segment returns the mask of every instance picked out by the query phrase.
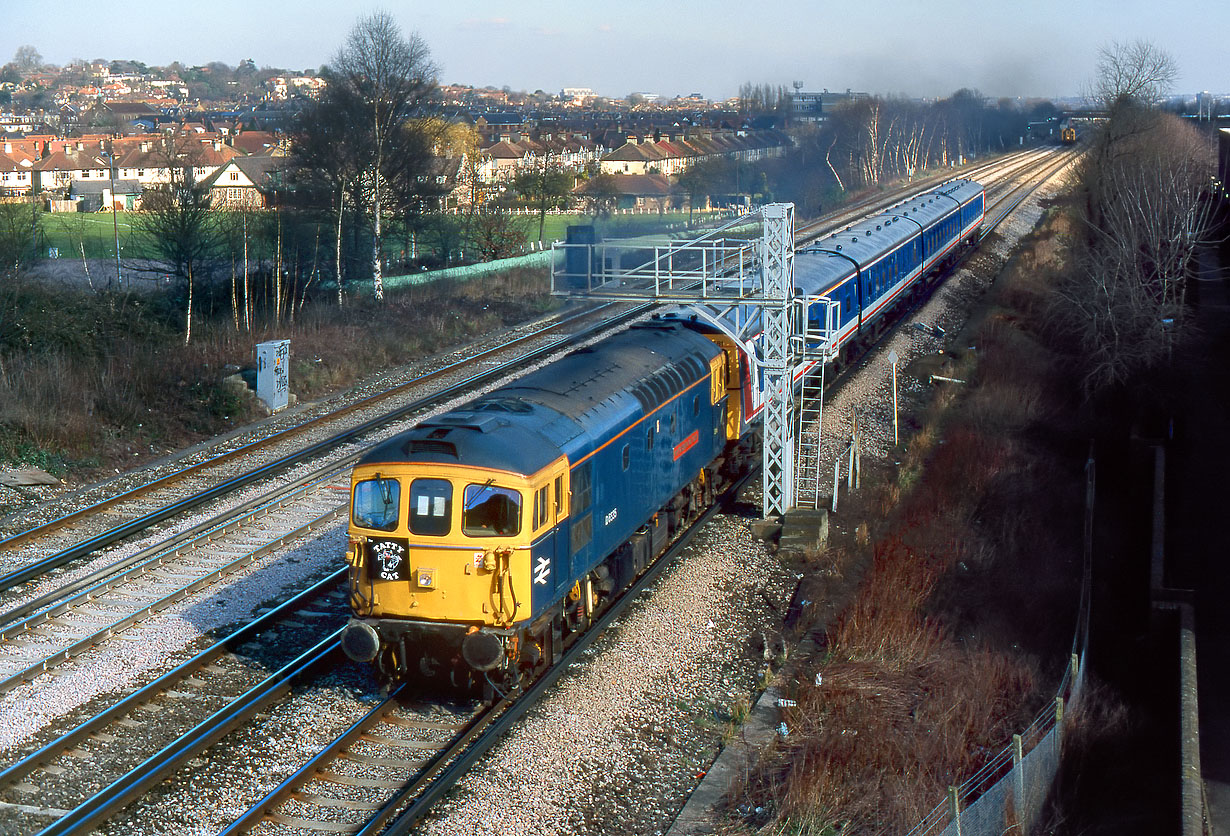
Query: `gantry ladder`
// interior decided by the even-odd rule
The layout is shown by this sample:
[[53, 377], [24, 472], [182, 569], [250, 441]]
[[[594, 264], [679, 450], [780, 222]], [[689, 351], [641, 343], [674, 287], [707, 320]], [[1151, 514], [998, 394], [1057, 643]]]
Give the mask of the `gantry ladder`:
[[823, 309], [824, 317], [806, 317], [803, 327], [804, 336], [801, 368], [800, 393], [797, 412], [798, 422], [796, 429], [795, 503], [798, 508], [815, 509], [820, 505], [820, 481], [822, 441], [823, 395], [826, 367], [836, 355], [836, 341], [839, 318], [839, 303], [820, 297], [811, 297], [805, 301], [805, 310]]

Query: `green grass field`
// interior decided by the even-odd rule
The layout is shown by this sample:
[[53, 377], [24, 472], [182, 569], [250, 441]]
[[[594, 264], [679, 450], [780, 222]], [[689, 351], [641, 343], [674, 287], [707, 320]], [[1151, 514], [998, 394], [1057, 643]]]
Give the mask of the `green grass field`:
[[[114, 227], [111, 213], [45, 213], [40, 214], [41, 239], [39, 253], [40, 258], [48, 258], [51, 250], [57, 250], [59, 258], [82, 258], [82, 248], [87, 259], [115, 258], [115, 242], [117, 227], [121, 256], [125, 259], [141, 259], [153, 256], [148, 236], [135, 227], [133, 213], [116, 213]], [[687, 212], [669, 212], [662, 214], [638, 214], [616, 215], [596, 220], [587, 215], [569, 214], [550, 214], [546, 216], [544, 228], [544, 244], [565, 239], [567, 225], [595, 223], [604, 237], [615, 238], [684, 228], [688, 220]], [[523, 216], [528, 245], [538, 242], [538, 220], [536, 216]], [[386, 236], [386, 251], [395, 256], [401, 248], [400, 236], [395, 232]], [[693, 220], [700, 222], [713, 213], [698, 213]]]
[[39, 257], [48, 257], [51, 249], [58, 250], [59, 258], [81, 258], [83, 246], [86, 258], [115, 258], [115, 233], [118, 228], [122, 258], [146, 258], [146, 237], [132, 229], [132, 216], [126, 213], [117, 213], [114, 227], [111, 213], [43, 213], [39, 220], [44, 246], [40, 248]]

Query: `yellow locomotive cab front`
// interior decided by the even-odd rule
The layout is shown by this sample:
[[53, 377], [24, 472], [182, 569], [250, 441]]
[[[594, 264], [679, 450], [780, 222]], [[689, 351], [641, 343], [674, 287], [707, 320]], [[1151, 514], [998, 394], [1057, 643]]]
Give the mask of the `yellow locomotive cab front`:
[[522, 477], [475, 468], [449, 468], [447, 478], [441, 478], [438, 466], [391, 465], [356, 471], [352, 479], [352, 504], [347, 561], [351, 566], [351, 604], [357, 615], [506, 627], [529, 614], [530, 578], [529, 565], [530, 527], [525, 506], [529, 483]]
[[432, 677], [444, 669], [487, 671], [519, 655], [516, 635], [532, 615], [531, 545], [566, 514], [563, 499], [567, 481], [567, 461], [563, 457], [532, 477], [477, 467], [413, 462], [358, 466], [352, 475], [349, 538], [346, 559], [350, 567], [350, 603], [354, 616], [342, 636], [343, 650], [356, 661], [373, 661], [391, 679], [413, 671]]

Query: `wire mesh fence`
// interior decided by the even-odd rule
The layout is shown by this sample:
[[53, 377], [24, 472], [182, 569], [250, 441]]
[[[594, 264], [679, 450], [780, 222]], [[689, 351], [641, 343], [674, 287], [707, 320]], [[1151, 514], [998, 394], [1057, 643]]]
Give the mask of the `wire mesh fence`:
[[1084, 568], [1077, 621], [1070, 661], [1051, 705], [1037, 715], [1029, 727], [1013, 738], [1013, 742], [975, 774], [958, 786], [950, 787], [947, 797], [910, 831], [908, 836], [1026, 836], [1039, 821], [1060, 767], [1064, 733], [1080, 706], [1084, 694], [1091, 593], [1092, 520], [1096, 465], [1091, 455], [1086, 465]]

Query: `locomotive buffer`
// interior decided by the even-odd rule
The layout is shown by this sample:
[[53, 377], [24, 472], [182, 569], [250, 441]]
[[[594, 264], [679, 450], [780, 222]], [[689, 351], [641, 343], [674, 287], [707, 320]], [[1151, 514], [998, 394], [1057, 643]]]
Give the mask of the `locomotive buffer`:
[[795, 446], [796, 406], [793, 384], [805, 361], [804, 339], [825, 349], [834, 330], [804, 334], [803, 300], [794, 297], [794, 204], [777, 202], [741, 216], [689, 241], [637, 238], [598, 243], [591, 227], [570, 227], [567, 242], [554, 244], [552, 294], [603, 301], [657, 302], [678, 305], [732, 339], [741, 348], [749, 367], [753, 405], [763, 412], [763, 511], [765, 518], [781, 518], [795, 503]]

